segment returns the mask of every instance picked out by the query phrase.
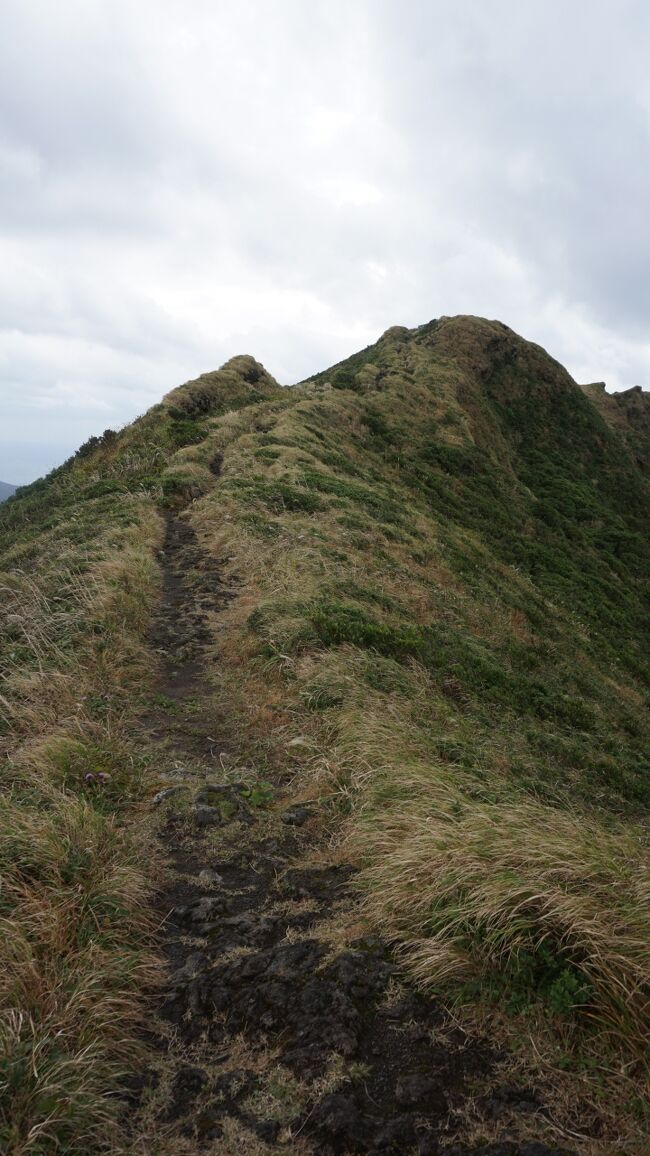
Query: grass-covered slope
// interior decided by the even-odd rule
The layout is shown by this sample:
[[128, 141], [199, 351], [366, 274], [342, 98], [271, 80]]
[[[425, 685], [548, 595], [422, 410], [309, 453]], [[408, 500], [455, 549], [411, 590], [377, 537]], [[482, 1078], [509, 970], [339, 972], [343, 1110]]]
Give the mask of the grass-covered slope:
[[120, 434], [109, 431], [87, 443], [70, 461], [43, 480], [23, 489], [0, 510], [0, 793], [0, 1151], [13, 1153], [84, 1152], [117, 1144], [114, 1126], [121, 1104], [114, 1098], [121, 1076], [138, 1062], [138, 1020], [143, 994], [160, 969], [152, 955], [147, 897], [158, 858], [140, 821], [143, 802], [151, 793], [151, 754], [136, 722], [156, 669], [146, 639], [161, 584], [155, 553], [162, 540], [161, 506], [177, 500], [180, 487], [188, 498], [215, 480], [213, 457], [185, 462], [186, 447], [202, 440], [212, 415], [254, 401], [277, 388], [251, 359], [242, 358], [173, 392], [160, 406]]
[[412, 330], [390, 329], [378, 343], [299, 386], [282, 390], [252, 358], [243, 357], [178, 389], [120, 435], [107, 431], [43, 481], [24, 488], [0, 510], [2, 781], [7, 806], [0, 828], [1, 915], [7, 926], [0, 945], [6, 1058], [0, 1136], [8, 1151], [91, 1150], [111, 1109], [107, 1093], [133, 1057], [133, 1018], [152, 963], [146, 951], [147, 834], [133, 820], [147, 792], [148, 750], [136, 720], [152, 682], [146, 634], [160, 583], [156, 557], [163, 508], [180, 506], [238, 594], [213, 622], [220, 661], [213, 667], [215, 721], [264, 776], [278, 771], [298, 793], [324, 799], [333, 840], [358, 863], [366, 916], [397, 942], [419, 981], [484, 1014], [499, 1015], [555, 1064], [585, 1067], [596, 1090], [611, 1077], [633, 1116], [650, 1018], [650, 896], [645, 822], [650, 801], [648, 698], [648, 489], [645, 397], [619, 400], [579, 386], [545, 352], [496, 322], [451, 317]]
[[[649, 895], [643, 824], [650, 800], [647, 694], [648, 485], [626, 440], [554, 360], [498, 323], [455, 317], [410, 330], [392, 329], [372, 347], [272, 401], [241, 413], [222, 440], [222, 472], [215, 490], [192, 508], [192, 522], [248, 583], [222, 628], [225, 665], [220, 687], [239, 686], [248, 726], [257, 725], [268, 746], [279, 738], [278, 759], [300, 764], [307, 784], [345, 802], [347, 844], [363, 866], [367, 912], [400, 941], [422, 982], [552, 1020], [561, 1031], [598, 1030], [638, 1057], [648, 1025]], [[289, 735], [302, 739], [286, 753]]]

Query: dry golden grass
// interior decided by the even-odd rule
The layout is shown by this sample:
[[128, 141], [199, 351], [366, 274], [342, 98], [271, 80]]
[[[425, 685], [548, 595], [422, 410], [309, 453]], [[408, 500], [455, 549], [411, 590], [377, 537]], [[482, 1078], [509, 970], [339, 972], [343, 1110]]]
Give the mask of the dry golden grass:
[[[317, 513], [267, 504], [229, 481], [254, 476], [298, 485], [309, 468], [337, 480], [342, 471], [323, 461], [323, 445], [307, 429], [322, 430], [333, 463], [339, 449], [349, 456], [348, 478], [368, 464], [349, 434], [360, 429], [367, 398], [346, 392], [312, 393], [307, 385], [292, 408], [273, 401], [240, 415], [220, 434], [224, 465], [215, 491], [192, 507], [192, 522], [203, 544], [244, 587], [214, 624], [220, 663], [214, 691], [219, 711], [245, 739], [261, 765], [278, 768], [296, 796], [322, 797], [333, 836], [360, 865], [364, 915], [399, 946], [406, 966], [422, 985], [444, 993], [467, 1024], [494, 1025], [499, 1038], [517, 1046], [550, 1088], [558, 1113], [556, 1135], [572, 1139], [572, 1088], [605, 1119], [603, 1142], [578, 1141], [586, 1151], [639, 1151], [638, 1095], [645, 1082], [644, 1048], [650, 1021], [650, 897], [646, 832], [628, 817], [616, 817], [572, 794], [580, 764], [541, 759], [531, 741], [528, 721], [508, 712], [476, 721], [467, 687], [452, 673], [445, 687], [423, 667], [343, 644], [329, 650], [320, 644], [310, 623], [310, 608], [344, 584], [371, 592], [373, 620], [390, 625], [401, 606], [411, 622], [453, 621], [460, 634], [497, 646], [510, 639], [514, 652], [546, 647], [552, 663], [572, 662], [593, 693], [598, 726], [625, 700], [638, 709], [638, 690], [623, 678], [615, 693], [589, 647], [589, 633], [578, 618], [548, 600], [541, 602], [529, 578], [496, 558], [475, 531], [445, 525], [444, 541], [432, 512], [404, 501], [405, 519], [395, 532], [352, 503], [326, 499]], [[452, 364], [436, 385], [435, 405], [450, 444], [461, 441], [484, 417], [471, 399], [465, 412], [457, 402], [464, 375]], [[392, 396], [384, 381], [372, 404], [392, 422], [417, 423], [432, 404], [417, 380]], [[476, 570], [495, 576], [494, 589], [468, 584], [450, 560], [449, 544], [476, 558]], [[538, 731], [551, 750], [564, 750], [567, 733], [549, 724]], [[400, 466], [393, 456], [384, 473], [400, 496]], [[495, 431], [482, 429], [506, 464], [507, 449]], [[542, 616], [534, 625], [524, 609], [536, 598]]]
[[627, 1047], [644, 1048], [650, 1019], [650, 953], [646, 919], [650, 898], [646, 849], [633, 831], [609, 831], [592, 822], [522, 798], [487, 804], [452, 782], [444, 770], [426, 765], [398, 766], [384, 763], [375, 773], [371, 792], [376, 800], [356, 822], [351, 842], [362, 861], [370, 864], [363, 874], [369, 890], [365, 905], [368, 915], [397, 939], [408, 942], [406, 950], [413, 973], [425, 984], [441, 990], [449, 979], [516, 966], [520, 956], [546, 949], [575, 968], [588, 987], [589, 1015]]
[[151, 554], [160, 539], [159, 521], [147, 504], [138, 509], [136, 523], [126, 528], [108, 527], [89, 565], [82, 549], [61, 539], [29, 574], [14, 569], [2, 575], [6, 610], [2, 639], [4, 732], [0, 776], [4, 797], [0, 842], [0, 1147], [9, 1154], [92, 1150], [117, 1141], [118, 1083], [138, 1059], [137, 1026], [142, 993], [158, 979], [158, 965], [145, 946], [150, 928], [147, 876], [142, 865], [151, 862], [152, 851], [144, 835], [129, 819], [129, 810], [141, 792], [141, 771], [128, 727], [133, 723], [133, 698], [147, 685], [149, 674], [144, 638], [158, 581]]
[[[638, 1151], [647, 1056], [650, 900], [644, 834], [632, 816], [633, 757], [643, 739], [642, 697], [629, 664], [614, 668], [593, 643], [598, 621], [571, 607], [571, 582], [541, 585], [502, 550], [489, 517], [528, 541], [539, 530], [526, 473], [516, 472], [515, 441], [486, 398], [496, 348], [504, 343], [523, 360], [523, 384], [506, 375], [497, 385], [500, 405], [538, 379], [541, 395], [561, 399], [570, 379], [532, 347], [515, 347], [497, 323], [447, 318], [421, 340], [390, 330], [370, 355], [331, 390], [322, 380], [282, 392], [246, 358], [184, 386], [100, 459], [74, 468], [118, 476], [165, 466], [159, 491], [171, 503], [192, 499], [191, 525], [240, 594], [215, 618], [215, 717], [256, 775], [277, 772], [298, 797], [320, 795], [331, 840], [361, 864], [365, 915], [394, 940], [417, 981], [459, 1001], [464, 1022], [495, 1025], [498, 1038], [520, 1043], [521, 1068], [546, 1075], [558, 1110], [557, 1133], [587, 1152]], [[79, 992], [85, 992], [90, 957], [110, 976], [117, 931], [97, 910], [97, 893], [114, 895], [127, 913], [118, 923], [131, 944], [146, 926], [132, 832], [122, 823], [140, 788], [140, 769], [128, 737], [131, 698], [148, 676], [141, 641], [154, 579], [148, 552], [160, 533], [147, 505], [134, 532], [106, 528], [99, 556], [79, 562], [77, 525], [71, 519], [69, 550], [47, 527], [38, 541], [16, 539], [6, 556], [5, 597], [12, 603], [0, 643], [9, 661], [1, 691], [10, 723], [3, 774], [11, 785], [6, 866], [13, 906], [19, 903], [25, 917], [1, 960], [25, 1008], [47, 1007], [48, 1023], [64, 1022], [74, 1057], [86, 1054], [79, 1018], [62, 1004], [56, 963], [66, 942]], [[38, 1128], [70, 1136], [88, 1120], [88, 1148], [108, 1107], [103, 1090], [126, 1054], [103, 1028], [106, 1043], [82, 1117], [83, 1084], [67, 1121], [49, 1121], [47, 1073], [39, 1060], [34, 1093], [9, 1131], [12, 1152], [38, 1151]], [[442, 670], [389, 646], [405, 629], [424, 627], [448, 650]], [[176, 410], [202, 427], [201, 441], [172, 454], [162, 426]], [[603, 1142], [583, 1142], [569, 1099], [580, 1085], [581, 1108], [603, 1119]], [[336, 627], [336, 605], [353, 609], [352, 622], [373, 627], [367, 636], [319, 635], [316, 622]], [[40, 1057], [53, 1032], [32, 1036], [14, 1016], [8, 1037]], [[485, 492], [471, 490], [477, 446], [491, 464]], [[584, 445], [585, 476], [564, 481], [582, 502], [593, 464]], [[527, 709], [528, 687], [552, 700], [550, 716]], [[244, 1151], [250, 1142], [234, 1123], [220, 1150]], [[84, 786], [87, 765], [111, 774], [110, 787]], [[34, 945], [35, 926], [49, 928], [41, 958]], [[591, 497], [599, 517], [612, 518], [595, 487]], [[552, 714], [560, 705], [574, 707], [577, 724]], [[556, 545], [544, 565], [573, 561]], [[131, 977], [121, 977], [115, 988], [132, 1000]], [[547, 433], [550, 410], [537, 419], [539, 439]], [[218, 417], [230, 389], [236, 410]], [[602, 490], [611, 490], [615, 473], [610, 462]], [[515, 687], [510, 701], [486, 692]], [[82, 859], [88, 846], [98, 870]], [[510, 504], [521, 520], [505, 517]]]
[[[421, 984], [442, 990], [494, 972], [515, 971], [520, 958], [547, 952], [580, 975], [588, 992], [586, 1013], [602, 1033], [609, 1033], [616, 1048], [642, 1057], [650, 1024], [650, 944], [647, 932], [650, 891], [646, 832], [629, 824], [603, 824], [597, 818], [538, 803], [494, 771], [487, 781], [459, 768], [423, 759], [427, 741], [413, 729], [412, 703], [425, 691], [427, 678], [413, 667], [410, 701], [394, 699], [388, 717], [384, 700], [370, 694], [351, 696], [340, 709], [336, 745], [327, 745], [327, 771], [356, 807], [347, 827], [346, 844], [363, 866], [364, 911], [372, 921], [403, 946], [405, 959]], [[358, 687], [359, 660], [349, 653], [349, 683]], [[564, 994], [558, 974], [557, 1001], [571, 1001], [571, 988]]]

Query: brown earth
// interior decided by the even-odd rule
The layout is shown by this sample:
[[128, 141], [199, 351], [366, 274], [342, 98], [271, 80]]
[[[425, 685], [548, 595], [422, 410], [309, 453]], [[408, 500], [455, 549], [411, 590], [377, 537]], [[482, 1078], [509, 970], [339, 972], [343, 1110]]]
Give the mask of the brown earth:
[[508, 1056], [484, 1039], [469, 1037], [442, 1006], [409, 987], [387, 945], [355, 919], [354, 867], [338, 862], [324, 835], [317, 805], [290, 804], [277, 783], [271, 796], [230, 773], [231, 759], [215, 731], [205, 670], [209, 614], [225, 606], [238, 592], [224, 589], [213, 558], [204, 553], [183, 514], [168, 515], [163, 551], [164, 593], [150, 643], [161, 659], [158, 705], [145, 720], [165, 759], [174, 764], [154, 808], [168, 869], [156, 899], [168, 981], [152, 999], [150, 1025], [151, 1065], [127, 1091], [135, 1153], [300, 1154], [388, 1153], [455, 1156], [558, 1156], [572, 1149], [554, 1146], [554, 1124], [538, 1089], [516, 1083]]

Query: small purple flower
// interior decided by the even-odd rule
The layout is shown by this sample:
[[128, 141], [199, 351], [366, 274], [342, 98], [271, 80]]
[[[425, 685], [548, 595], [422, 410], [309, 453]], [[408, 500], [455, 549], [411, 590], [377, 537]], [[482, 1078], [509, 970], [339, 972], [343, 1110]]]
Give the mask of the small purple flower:
[[96, 776], [92, 773], [87, 773], [84, 777], [86, 782], [94, 782]]

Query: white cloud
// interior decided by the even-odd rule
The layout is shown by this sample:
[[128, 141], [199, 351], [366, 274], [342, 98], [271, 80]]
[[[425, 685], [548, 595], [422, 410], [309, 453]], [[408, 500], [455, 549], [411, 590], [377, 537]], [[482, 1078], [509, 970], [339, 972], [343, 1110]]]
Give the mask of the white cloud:
[[297, 380], [368, 343], [391, 324], [415, 325], [442, 313], [471, 312], [499, 318], [545, 346], [579, 378], [606, 379], [613, 387], [650, 383], [649, 301], [650, 89], [645, 59], [650, 13], [641, 0], [578, 0], [574, 3], [458, 0], [276, 0], [138, 0], [2, 0], [3, 36], [0, 42], [0, 447], [29, 441], [72, 448], [100, 426], [129, 420], [177, 383], [246, 350], [263, 360], [281, 381]]

